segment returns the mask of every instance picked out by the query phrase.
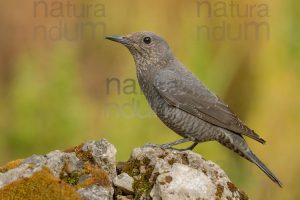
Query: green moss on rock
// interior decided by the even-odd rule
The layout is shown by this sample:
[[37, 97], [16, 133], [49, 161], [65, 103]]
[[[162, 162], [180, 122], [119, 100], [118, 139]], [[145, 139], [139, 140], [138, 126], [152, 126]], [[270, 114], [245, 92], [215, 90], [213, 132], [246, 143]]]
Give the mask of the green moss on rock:
[[[122, 167], [122, 172], [124, 172], [128, 174], [134, 178], [133, 188], [135, 193], [135, 199], [138, 199], [144, 194], [148, 195], [150, 192], [154, 184], [155, 180], [150, 180], [152, 173], [154, 169], [154, 166], [150, 165], [150, 159], [147, 157], [145, 157], [140, 160], [136, 159], [131, 159], [125, 163]], [[141, 167], [145, 168], [143, 169], [145, 170], [140, 171]]]
[[75, 171], [71, 173], [68, 173], [60, 178], [62, 179], [62, 180], [71, 185], [77, 185], [78, 182], [81, 175], [85, 173], [84, 172], [76, 171]]
[[[97, 166], [96, 166], [88, 161], [87, 161], [83, 163], [83, 169], [70, 172], [69, 168], [67, 164], [64, 166], [60, 175], [60, 179], [69, 184], [73, 186], [76, 186], [77, 189], [82, 188], [84, 188], [94, 184], [100, 185], [104, 187], [106, 187], [110, 186], [110, 180], [108, 175], [107, 172]], [[82, 176], [86, 176], [86, 178], [80, 182], [79, 181]]]

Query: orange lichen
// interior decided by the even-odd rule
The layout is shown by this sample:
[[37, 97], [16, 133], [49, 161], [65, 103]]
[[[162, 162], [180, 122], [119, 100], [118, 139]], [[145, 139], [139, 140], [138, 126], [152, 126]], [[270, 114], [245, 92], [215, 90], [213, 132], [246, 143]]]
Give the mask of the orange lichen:
[[87, 187], [95, 184], [100, 185], [104, 187], [107, 187], [111, 185], [110, 180], [106, 172], [102, 169], [94, 166], [89, 163], [85, 163], [84, 169], [84, 173], [82, 174], [89, 174], [89, 177], [80, 183], [76, 186], [77, 189]]
[[35, 173], [31, 177], [18, 180], [7, 185], [0, 189], [0, 200], [26, 200], [30, 199], [39, 200], [53, 200], [51, 199], [60, 200], [83, 200], [73, 187], [64, 182], [52, 175], [49, 169], [45, 168], [40, 171]]
[[13, 169], [19, 166], [23, 160], [24, 159], [17, 159], [19, 160], [15, 160], [8, 163], [4, 166], [2, 167], [0, 167], [0, 173], [4, 173], [11, 169]]
[[217, 199], [221, 199], [222, 196], [224, 191], [224, 186], [220, 185], [222, 184], [217, 184], [217, 189], [215, 194], [216, 198]]
[[93, 157], [90, 150], [86, 151], [83, 151], [82, 148], [84, 144], [83, 143], [79, 145], [71, 148], [65, 149], [64, 152], [68, 153], [75, 152], [77, 157], [81, 160], [87, 161], [85, 160], [91, 160]]
[[237, 187], [232, 183], [231, 182], [227, 182], [227, 185], [229, 189], [231, 192], [235, 192], [238, 191]]

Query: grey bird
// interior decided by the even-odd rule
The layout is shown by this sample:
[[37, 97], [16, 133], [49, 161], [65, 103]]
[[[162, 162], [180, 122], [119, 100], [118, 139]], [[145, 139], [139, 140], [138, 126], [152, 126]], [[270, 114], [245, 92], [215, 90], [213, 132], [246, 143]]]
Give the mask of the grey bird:
[[154, 33], [148, 32], [138, 32], [125, 36], [106, 36], [107, 39], [123, 44], [129, 49], [135, 61], [137, 77], [140, 86], [148, 102], [153, 110], [163, 123], [183, 138], [172, 143], [161, 145], [162, 148], [172, 148], [172, 146], [191, 141], [194, 143], [183, 151], [187, 149], [192, 150], [198, 143], [215, 140], [255, 164], [275, 183], [282, 187], [282, 183], [256, 156], [250, 149], [243, 136], [249, 137], [263, 144], [266, 142], [257, 134], [245, 125], [229, 107], [219, 98], [213, 93], [182, 64], [176, 58], [173, 54], [166, 41], [161, 37]]

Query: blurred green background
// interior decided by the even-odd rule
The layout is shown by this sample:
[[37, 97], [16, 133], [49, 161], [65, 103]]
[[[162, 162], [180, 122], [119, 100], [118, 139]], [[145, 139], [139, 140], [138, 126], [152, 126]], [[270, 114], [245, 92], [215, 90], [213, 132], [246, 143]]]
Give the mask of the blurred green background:
[[242, 189], [253, 199], [300, 199], [299, 183], [300, 173], [300, 157], [297, 153], [300, 145], [300, 26], [299, 22], [300, 10], [297, 1], [289, 0], [284, 2], [267, 0], [251, 1], [187, 1], [161, 0], [145, 1], [134, 0], [64, 1], [60, 0], [42, 1], [21, 1], [13, 0], [0, 2], [0, 156], [0, 166], [13, 159], [28, 157], [33, 154], [43, 154], [55, 149], [65, 149], [88, 140], [106, 138], [118, 148], [117, 160], [127, 160], [132, 149], [147, 143], [167, 143], [180, 138], [163, 125], [149, 108], [135, 80], [135, 66], [132, 58], [127, 49], [118, 44], [102, 39], [107, 34], [127, 34], [132, 32], [148, 30], [158, 33], [167, 40], [178, 59], [187, 66], [213, 91], [232, 107], [242, 120], [267, 140], [267, 145], [261, 145], [247, 138], [252, 149], [283, 182], [283, 189], [278, 188], [255, 166], [215, 142], [211, 142], [198, 145], [195, 151], [220, 165], [238, 187]]

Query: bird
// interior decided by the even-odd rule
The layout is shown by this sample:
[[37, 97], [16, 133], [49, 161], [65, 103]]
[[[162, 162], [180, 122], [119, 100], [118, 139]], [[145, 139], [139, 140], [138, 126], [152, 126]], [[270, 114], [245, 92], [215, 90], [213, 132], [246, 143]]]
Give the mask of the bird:
[[200, 143], [210, 141], [216, 141], [258, 166], [273, 182], [282, 188], [282, 183], [252, 151], [243, 137], [248, 137], [262, 144], [266, 142], [259, 135], [242, 122], [234, 112], [216, 95], [212, 92], [189, 70], [175, 57], [167, 42], [160, 36], [152, 32], [143, 31], [133, 33], [123, 36], [111, 35], [104, 38], [124, 45], [129, 50], [133, 57], [136, 67], [136, 75], [141, 89], [152, 109], [161, 121], [169, 128], [182, 137], [182, 138], [171, 143], [160, 145], [163, 148], [172, 148], [176, 145], [188, 142], [193, 142], [193, 144], [187, 148], [180, 150], [192, 150]]

